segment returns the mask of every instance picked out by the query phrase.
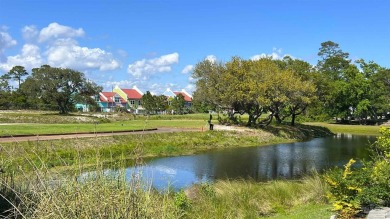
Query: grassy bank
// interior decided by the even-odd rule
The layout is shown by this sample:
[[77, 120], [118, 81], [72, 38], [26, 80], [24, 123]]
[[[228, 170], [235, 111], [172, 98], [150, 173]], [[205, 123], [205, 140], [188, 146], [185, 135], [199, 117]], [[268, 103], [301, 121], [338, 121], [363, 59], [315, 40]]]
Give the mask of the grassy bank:
[[[274, 181], [267, 183], [261, 183], [249, 181], [219, 181], [210, 186], [200, 186], [190, 189], [190, 192], [195, 193], [190, 196], [192, 205], [189, 214], [194, 218], [265, 218], [272, 216], [276, 218], [293, 218], [292, 215], [301, 216], [300, 218], [329, 218], [330, 214], [329, 207], [326, 203], [325, 193], [327, 189], [322, 179], [318, 176], [314, 176], [298, 181]], [[308, 205], [315, 209], [301, 208]]]
[[[281, 126], [276, 127], [269, 131], [261, 130], [248, 130], [243, 132], [229, 131], [185, 132], [169, 133], [163, 133], [143, 135], [138, 134], [134, 135], [127, 135], [104, 137], [87, 138], [45, 141], [36, 141], [5, 143], [1, 144], [2, 153], [0, 154], [0, 158], [7, 161], [2, 167], [3, 169], [8, 168], [23, 167], [26, 163], [26, 159], [31, 162], [40, 167], [44, 162], [49, 168], [65, 166], [68, 167], [77, 164], [78, 160], [82, 159], [85, 164], [95, 164], [97, 159], [106, 162], [113, 162], [138, 158], [161, 156], [169, 156], [198, 153], [202, 151], [233, 147], [241, 147], [258, 146], [277, 143], [282, 143], [296, 141], [307, 136], [308, 128], [294, 128]], [[309, 129], [311, 134], [320, 133], [312, 130], [324, 130], [320, 128]]]
[[[245, 147], [297, 141], [330, 134], [325, 128], [302, 125], [295, 127], [279, 125], [281, 126], [270, 126], [263, 130], [251, 129], [244, 131], [224, 131], [186, 132], [102, 137], [62, 140], [3, 143], [0, 147], [1, 186], [0, 191], [7, 198], [13, 200], [17, 209], [16, 214], [22, 215], [28, 218], [194, 218], [260, 218], [264, 217], [285, 218], [329, 218], [329, 207], [324, 198], [326, 188], [319, 176], [297, 181], [275, 181], [268, 183], [260, 183], [249, 181], [219, 181], [210, 185], [198, 185], [188, 190], [191, 194], [169, 191], [165, 193], [158, 192], [141, 182], [138, 175], [133, 175], [130, 181], [124, 176], [124, 170], [120, 169], [122, 174], [108, 177], [103, 174], [104, 168], [123, 168], [129, 160], [133, 162], [140, 162], [143, 158], [159, 156], [171, 156], [197, 153], [209, 150], [215, 150], [232, 147]], [[171, 127], [200, 129], [205, 126], [208, 114], [201, 114], [184, 117], [176, 116], [131, 117], [127, 114], [121, 115], [121, 121], [115, 121], [119, 117], [97, 124], [93, 123], [85, 124], [71, 122], [74, 118], [61, 124], [40, 124], [24, 124], [1, 126], [3, 132], [14, 134], [28, 131], [42, 134], [56, 132], [83, 131], [117, 130], [134, 128]], [[98, 174], [91, 178], [80, 180], [77, 176], [87, 170], [96, 170]], [[48, 115], [49, 120], [55, 119], [56, 115]], [[41, 114], [35, 118], [42, 118]]]
[[[243, 132], [226, 131], [190, 132], [143, 135], [104, 137], [100, 138], [11, 143], [1, 145], [1, 166], [3, 172], [0, 176], [0, 192], [18, 208], [14, 213], [29, 218], [191, 218], [265, 218], [269, 217], [280, 218], [329, 218], [330, 208], [324, 198], [326, 188], [321, 178], [315, 176], [299, 181], [275, 181], [268, 183], [259, 183], [251, 181], [219, 181], [213, 184], [195, 186], [188, 190], [191, 194], [170, 191], [162, 193], [141, 182], [138, 174], [132, 175], [130, 179], [125, 177], [123, 167], [128, 159], [138, 160], [151, 156], [164, 156], [194, 153], [206, 150], [242, 146], [254, 146], [298, 140], [309, 133], [318, 133], [307, 127], [303, 129], [279, 126], [268, 131], [260, 130], [250, 130]], [[119, 168], [119, 176], [104, 176], [104, 168]], [[91, 171], [96, 170], [97, 175], [81, 180], [77, 177], [86, 170]], [[3, 210], [13, 207], [2, 199]], [[65, 175], [63, 170], [70, 170]], [[17, 173], [12, 177], [8, 177], [13, 173]]]
[[320, 122], [313, 122], [309, 123], [305, 123], [305, 124], [315, 126], [325, 127], [327, 128], [334, 133], [344, 133], [360, 135], [373, 135], [377, 136], [380, 135], [379, 130], [381, 126], [358, 125], [350, 125], [336, 124]]
[[[98, 163], [95, 170], [97, 174], [81, 180], [75, 175], [69, 176], [57, 175], [53, 172], [49, 173], [45, 168], [37, 168], [32, 175], [24, 175], [13, 181], [4, 180], [4, 175], [2, 175], [0, 187], [2, 194], [14, 204], [14, 211], [11, 211], [9, 217], [40, 218], [269, 218], [330, 218], [330, 208], [325, 199], [327, 188], [320, 176], [314, 176], [298, 181], [275, 181], [267, 183], [261, 183], [250, 181], [219, 181], [213, 184], [196, 185], [185, 191], [175, 192], [169, 191], [162, 193], [155, 190], [140, 180], [140, 173], [136, 173], [127, 178], [122, 168], [117, 176], [106, 176]], [[3, 210], [13, 207], [4, 201], [1, 206]]]

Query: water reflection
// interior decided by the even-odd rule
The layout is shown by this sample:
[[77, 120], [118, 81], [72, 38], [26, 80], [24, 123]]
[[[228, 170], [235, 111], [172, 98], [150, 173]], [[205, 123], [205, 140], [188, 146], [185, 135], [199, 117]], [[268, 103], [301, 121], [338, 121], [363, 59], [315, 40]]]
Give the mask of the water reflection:
[[350, 135], [338, 135], [331, 137], [314, 139], [307, 142], [300, 142], [259, 147], [237, 148], [215, 151], [199, 155], [159, 158], [148, 160], [145, 166], [141, 167], [129, 167], [126, 171], [128, 178], [136, 171], [141, 171], [145, 180], [149, 180], [155, 188], [162, 189], [170, 186], [175, 189], [187, 187], [194, 183], [218, 180], [219, 179], [253, 179], [259, 181], [263, 181], [282, 178], [287, 179], [296, 178], [315, 170], [320, 172], [325, 169], [335, 166], [341, 166], [348, 162], [349, 158], [367, 159], [369, 158], [367, 149], [370, 142], [375, 141], [374, 137]]

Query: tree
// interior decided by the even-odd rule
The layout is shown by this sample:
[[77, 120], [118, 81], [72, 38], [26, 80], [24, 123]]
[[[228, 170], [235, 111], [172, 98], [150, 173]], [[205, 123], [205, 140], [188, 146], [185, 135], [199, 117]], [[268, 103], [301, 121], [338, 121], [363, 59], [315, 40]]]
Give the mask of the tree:
[[196, 85], [197, 89], [194, 93], [194, 102], [201, 103], [211, 110], [216, 110], [219, 108], [224, 108], [226, 107], [222, 101], [220, 95], [225, 90], [221, 83], [221, 78], [224, 73], [225, 69], [224, 64], [212, 62], [208, 60], [203, 61], [198, 63], [195, 67], [192, 76], [196, 81]]
[[179, 93], [179, 94], [172, 99], [171, 106], [174, 111], [179, 114], [183, 114], [184, 110], [185, 102], [184, 96], [183, 95]]
[[297, 59], [294, 59], [286, 55], [282, 60], [274, 60], [283, 71], [291, 71], [282, 73], [280, 80], [288, 80], [284, 83], [290, 84], [285, 92], [288, 100], [286, 104], [286, 108], [282, 112], [282, 116], [281, 120], [287, 117], [291, 117], [291, 125], [294, 125], [296, 117], [297, 116], [305, 112], [308, 106], [314, 103], [317, 99], [317, 91], [315, 82], [316, 80], [316, 74], [315, 70], [312, 65], [305, 61]]
[[[300, 61], [295, 61], [290, 58], [283, 61], [276, 61], [269, 58], [265, 58], [258, 60], [244, 60], [238, 57], [234, 57], [228, 62], [220, 66], [204, 65], [211, 63], [204, 62], [196, 66], [194, 71], [198, 80], [194, 100], [199, 102], [197, 94], [202, 94], [199, 99], [207, 101], [216, 106], [220, 106], [226, 110], [230, 119], [235, 121], [235, 114], [242, 114], [247, 113], [249, 117], [248, 119], [247, 126], [267, 125], [275, 118], [279, 124], [287, 117], [293, 116], [292, 124], [294, 124], [295, 117], [303, 112], [312, 101], [315, 95], [315, 86], [310, 80], [305, 81], [301, 78], [310, 78], [310, 64]], [[266, 112], [272, 113], [266, 120], [258, 121], [261, 115]], [[203, 94], [211, 94], [209, 98]], [[308, 69], [306, 73], [303, 69]]]
[[10, 91], [9, 82], [8, 84], [9, 76], [6, 74], [0, 76], [0, 109], [9, 109], [10, 105], [10, 95], [11, 95]]
[[348, 58], [349, 57], [349, 53], [344, 52], [339, 48], [339, 44], [336, 43], [331, 41], [327, 41], [322, 43], [321, 42], [321, 47], [319, 50], [318, 55], [321, 59], [320, 61], [319, 59], [317, 66], [320, 72], [321, 72], [326, 75], [329, 79], [335, 80], [339, 79], [343, 77], [343, 70], [349, 67], [350, 61]]
[[370, 90], [369, 97], [369, 105], [367, 109], [370, 115], [376, 118], [380, 115], [384, 116], [388, 116], [387, 112], [389, 112], [390, 110], [390, 69], [387, 69], [383, 68], [373, 75], [372, 76], [369, 81], [370, 83], [370, 87], [369, 85]]
[[261, 95], [262, 91], [256, 89], [260, 87], [256, 85], [257, 81], [262, 79], [261, 72], [257, 72], [254, 67], [254, 63], [251, 61], [243, 60], [238, 57], [233, 57], [230, 61], [225, 64], [225, 71], [220, 82], [222, 84], [221, 87], [224, 87], [224, 91], [219, 94], [225, 106], [229, 106], [230, 109], [229, 114], [230, 119], [234, 119], [235, 114], [241, 114], [247, 113], [249, 116], [247, 125], [252, 126], [256, 125], [257, 120], [261, 115], [264, 109], [259, 103], [257, 99], [258, 95]]
[[22, 85], [22, 90], [32, 98], [36, 99], [37, 98], [48, 104], [56, 104], [58, 107], [61, 114], [66, 114], [74, 109], [75, 100], [82, 98], [87, 98], [95, 95], [103, 89], [92, 82], [88, 81], [85, 77], [83, 73], [67, 68], [58, 68], [47, 65], [44, 65], [39, 68], [34, 68], [32, 71], [32, 75], [28, 77]]
[[163, 95], [158, 95], [160, 96], [154, 96], [156, 108], [157, 113], [158, 112], [162, 112], [168, 109], [168, 101], [167, 97]]
[[156, 102], [154, 97], [148, 90], [142, 97], [142, 104], [143, 108], [147, 111], [147, 114], [151, 114], [149, 113], [156, 111]]
[[323, 103], [323, 109], [329, 116], [340, 117], [345, 117], [348, 113], [349, 107], [346, 98], [348, 98], [347, 90], [346, 85], [349, 82], [346, 82], [346, 77], [345, 73], [350, 70], [351, 62], [348, 58], [349, 57], [349, 53], [344, 52], [340, 49], [339, 44], [331, 41], [328, 41], [321, 43], [321, 47], [319, 50], [318, 55], [320, 59], [318, 62], [317, 67], [319, 74], [317, 78], [316, 84], [319, 91], [318, 96], [319, 100]]
[[28, 73], [23, 66], [15, 66], [6, 74], [8, 74], [10, 78], [18, 81], [18, 88], [20, 88], [22, 77], [27, 76], [28, 74]]
[[10, 91], [10, 88], [8, 80], [10, 79], [10, 78], [8, 74], [3, 74], [5, 75], [1, 75], [0, 78], [0, 91], [4, 91], [2, 92], [8, 91], [6, 92]]

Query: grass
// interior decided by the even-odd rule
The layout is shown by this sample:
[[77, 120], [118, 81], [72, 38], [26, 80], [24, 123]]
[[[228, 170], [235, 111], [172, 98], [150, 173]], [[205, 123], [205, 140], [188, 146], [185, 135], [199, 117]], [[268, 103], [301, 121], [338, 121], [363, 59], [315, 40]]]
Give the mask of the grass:
[[319, 219], [329, 219], [331, 215], [335, 214], [331, 210], [332, 206], [326, 203], [310, 203], [308, 204], [303, 204], [299, 206], [295, 206], [289, 210], [289, 213], [278, 213], [269, 217], [265, 217], [267, 218], [288, 219], [314, 219], [312, 218]]
[[[32, 135], [55, 134], [103, 131], [120, 131], [147, 128], [168, 127], [175, 128], [206, 129], [209, 114], [164, 115], [153, 115], [149, 116], [139, 115], [135, 115], [124, 113], [107, 113], [101, 114], [86, 113], [88, 114], [75, 113], [64, 116], [55, 112], [35, 111], [0, 111], [0, 122], [5, 123], [34, 123], [32, 124], [11, 124], [0, 126], [1, 131], [0, 136], [21, 135]], [[328, 128], [335, 133], [345, 133], [365, 135], [379, 135], [379, 126], [351, 125], [345, 125], [325, 123], [304, 123], [309, 125], [320, 126]], [[217, 115], [213, 115], [213, 123], [217, 123]], [[242, 119], [245, 120], [247, 116], [243, 114]]]
[[53, 112], [31, 111], [0, 111], [0, 136], [33, 135], [56, 134], [95, 132], [101, 132], [122, 131], [137, 130], [147, 128], [155, 128], [160, 127], [196, 129], [200, 130], [205, 129], [209, 118], [208, 114], [169, 115], [155, 115], [151, 116], [135, 115], [125, 113], [105, 114], [81, 114], [77, 113], [66, 115], [58, 115], [58, 113]]
[[[1, 212], [5, 216], [9, 218], [120, 218], [179, 218], [182, 214], [181, 210], [174, 205], [173, 197], [172, 193], [168, 192], [163, 194], [154, 190], [149, 186], [141, 183], [136, 174], [127, 179], [123, 172], [117, 176], [110, 176], [104, 175], [98, 164], [96, 167], [97, 175], [86, 177], [81, 181], [77, 175], [67, 176], [59, 176], [52, 172], [50, 173], [44, 169], [36, 169], [33, 175], [26, 175], [17, 179], [17, 181], [10, 184], [1, 179], [0, 184], [3, 191], [6, 191], [4, 198], [8, 199], [12, 203], [5, 207], [13, 209], [8, 214]], [[2, 203], [4, 207], [8, 203]]]
[[[239, 132], [227, 132], [221, 131], [162, 133], [143, 135], [127, 135], [104, 137], [72, 139], [68, 140], [36, 141], [4, 143], [1, 146], [2, 151], [7, 152], [0, 154], [0, 159], [7, 160], [6, 164], [0, 165], [4, 168], [8, 167], [14, 169], [17, 167], [25, 167], [27, 157], [30, 160], [37, 166], [42, 166], [42, 162], [46, 164], [49, 168], [76, 165], [80, 156], [85, 163], [92, 164], [96, 163], [96, 154], [98, 153], [100, 157], [99, 159], [108, 162], [112, 161], [134, 159], [138, 157], [170, 156], [196, 153], [208, 150], [240, 146], [244, 147], [251, 146], [256, 146], [284, 142], [291, 142], [293, 139], [277, 136], [268, 132], [256, 130], [245, 133]], [[131, 152], [137, 149], [140, 151], [136, 154]]]
[[[64, 175], [58, 172], [52, 171], [44, 167], [38, 167], [31, 163], [34, 170], [32, 174], [23, 174], [10, 180], [3, 173], [0, 177], [0, 188], [2, 192], [3, 201], [2, 205], [3, 209], [14, 208], [5, 215], [11, 218], [129, 218], [259, 218], [266, 217], [281, 218], [297, 218], [301, 216], [323, 218], [330, 216], [329, 207], [325, 199], [327, 188], [322, 178], [317, 175], [298, 181], [274, 181], [267, 183], [260, 183], [252, 181], [219, 181], [213, 184], [196, 185], [186, 191], [174, 192], [168, 190], [164, 192], [158, 192], [141, 180], [141, 172], [126, 177], [124, 169], [120, 168], [117, 175], [105, 175], [101, 161], [94, 166], [96, 175], [91, 175], [79, 178], [82, 168], [70, 175]], [[5, 200], [11, 201], [12, 205]]]
[[[161, 193], [142, 183], [137, 175], [132, 176], [130, 182], [124, 175], [123, 167], [129, 162], [136, 163], [143, 158], [158, 156], [171, 156], [198, 153], [203, 151], [242, 146], [240, 147], [256, 146], [300, 140], [329, 133], [324, 129], [305, 125], [294, 127], [280, 125], [269, 127], [264, 130], [249, 130], [242, 132], [227, 131], [187, 132], [101, 137], [64, 140], [17, 142], [0, 144], [0, 168], [0, 194], [13, 201], [15, 214], [29, 218], [240, 218], [256, 218], [261, 217], [294, 218], [315, 218], [330, 217], [329, 207], [324, 198], [327, 189], [319, 176], [298, 181], [275, 181], [267, 183], [260, 183], [252, 181], [219, 181], [214, 184], [194, 186], [195, 196], [190, 197], [181, 192], [175, 193], [171, 191]], [[58, 115], [50, 114], [44, 116], [33, 113], [24, 117], [20, 117], [21, 113], [16, 112], [11, 118], [20, 118], [25, 120], [12, 120], [16, 122], [39, 121], [42, 123], [9, 125], [1, 126], [2, 133], [15, 134], [28, 132], [34, 134], [114, 130], [162, 127], [190, 128], [199, 130], [207, 124], [208, 114], [200, 114], [180, 116], [132, 116], [122, 113], [100, 121], [91, 115], [86, 116], [94, 121], [83, 125], [75, 120], [85, 120], [84, 116], [76, 115], [65, 116], [57, 120], [63, 124], [55, 124]], [[104, 173], [104, 168], [119, 168], [120, 175], [107, 177]], [[97, 175], [82, 180], [77, 176], [86, 171], [96, 170]], [[96, 120], [101, 122], [95, 125]]]
[[196, 114], [174, 115], [152, 115], [148, 116], [144, 115], [137, 115], [126, 113], [71, 113], [67, 115], [61, 115], [57, 112], [47, 111], [40, 111], [18, 110], [0, 110], [0, 123], [33, 123], [56, 124], [58, 123], [63, 124], [69, 123], [74, 124], [80, 123], [115, 122], [133, 120], [200, 120], [206, 122], [209, 118], [209, 114], [202, 113]]
[[206, 128], [206, 122], [199, 120], [128, 120], [128, 121], [88, 124], [90, 123], [76, 124], [36, 124], [32, 123], [26, 124], [14, 124], [0, 125], [0, 136], [34, 135], [55, 134], [77, 133], [92, 132], [90, 133], [101, 132], [123, 131], [136, 130], [140, 130], [161, 127], [179, 128], [196, 129], [201, 130]]
[[[89, 124], [27, 124], [5, 125], [0, 126], [1, 130], [0, 136], [6, 136], [29, 135], [57, 134], [75, 133], [94, 132], [106, 132], [117, 131], [138, 130], [142, 130], [145, 126], [143, 122], [139, 121], [134, 123], [129, 122], [115, 123]], [[150, 124], [147, 128], [153, 128]]]
[[[328, 218], [331, 214], [325, 196], [327, 188], [323, 180], [317, 175], [298, 181], [274, 181], [266, 183], [260, 183], [252, 181], [219, 181], [211, 185], [203, 185], [195, 188], [192, 197], [192, 207], [188, 214], [195, 218], [267, 218], [271, 216], [275, 216], [275, 218], [284, 217], [288, 218], [292, 215], [305, 211], [307, 216], [318, 215], [316, 211], [320, 209], [325, 214], [320, 217], [312, 217], [315, 218]], [[314, 209], [300, 209], [308, 205], [316, 208]], [[296, 212], [297, 208], [300, 211]]]
[[315, 126], [319, 126], [328, 128], [328, 129], [334, 133], [344, 133], [360, 135], [373, 135], [377, 136], [380, 135], [379, 130], [381, 126], [377, 126], [359, 125], [349, 125], [335, 124], [319, 122], [309, 122], [311, 123], [306, 123], [304, 124]]

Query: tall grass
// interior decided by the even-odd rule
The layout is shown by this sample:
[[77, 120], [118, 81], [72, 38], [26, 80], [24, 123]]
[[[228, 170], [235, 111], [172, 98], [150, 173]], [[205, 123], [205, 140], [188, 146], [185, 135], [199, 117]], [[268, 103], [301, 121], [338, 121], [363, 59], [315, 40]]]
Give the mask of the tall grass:
[[142, 172], [134, 174], [128, 179], [121, 168], [116, 175], [107, 175], [98, 165], [94, 174], [85, 176], [81, 178], [77, 175], [64, 175], [43, 170], [35, 170], [33, 175], [19, 177], [16, 183], [9, 184], [2, 179], [0, 187], [9, 191], [4, 195], [12, 204], [9, 211], [2, 215], [8, 218], [254, 218], [295, 214], [294, 210], [303, 206], [312, 206], [315, 210], [306, 212], [306, 216], [314, 215], [318, 216], [316, 211], [321, 210], [324, 215], [315, 218], [329, 218], [330, 212], [323, 209], [328, 209], [325, 199], [326, 188], [321, 178], [316, 176], [298, 181], [277, 181], [266, 183], [260, 183], [252, 181], [219, 181], [214, 184], [195, 185], [188, 190], [196, 190], [195, 195], [183, 196], [184, 192], [174, 192], [167, 190], [160, 192], [155, 190], [143, 181], [140, 180]]
[[[107, 176], [101, 171], [96, 171], [94, 176], [85, 177], [81, 180], [78, 176], [68, 176], [44, 173], [44, 171], [36, 170], [33, 175], [25, 178], [19, 178], [17, 183], [8, 184], [2, 180], [1, 183], [2, 188], [8, 190], [7, 196], [12, 205], [10, 210], [3, 215], [9, 218], [179, 218], [182, 213], [173, 203], [173, 199], [170, 192], [161, 194], [157, 192], [140, 180], [138, 176], [133, 175], [131, 179], [126, 179], [125, 174], [122, 173], [116, 176]], [[32, 181], [30, 177], [34, 177]]]
[[[117, 161], [123, 159], [135, 159], [139, 157], [171, 156], [175, 155], [192, 154], [208, 150], [234, 147], [257, 146], [275, 143], [292, 141], [289, 139], [276, 136], [271, 133], [261, 131], [247, 132], [249, 133], [222, 131], [188, 132], [165, 133], [142, 135], [129, 135], [91, 138], [69, 139], [46, 141], [36, 141], [3, 143], [0, 147], [1, 152], [0, 159], [4, 160], [3, 168], [14, 169], [19, 166], [31, 169], [32, 165], [27, 165], [25, 158], [30, 159], [32, 163], [40, 167], [43, 163], [51, 168], [55, 167], [59, 168], [63, 167], [67, 168], [77, 164], [79, 157], [82, 159], [84, 164], [92, 166], [96, 163], [96, 154], [99, 154], [101, 162], [110, 162], [113, 160]], [[136, 148], [142, 148], [142, 150], [137, 156], [133, 153]]]
[[[206, 185], [201, 186], [198, 190], [198, 196], [193, 201], [193, 207], [190, 213], [194, 218], [253, 218], [266, 217], [278, 214], [291, 214], [293, 210], [302, 205], [326, 206], [326, 201], [325, 194], [327, 189], [325, 184], [320, 176], [316, 175], [299, 181], [273, 181], [266, 183], [260, 183], [252, 181], [246, 181], [242, 180], [236, 181], [218, 181], [210, 188]], [[329, 218], [330, 213], [323, 216]]]
[[[84, 158], [81, 153], [75, 151], [74, 156], [75, 163], [70, 166], [73, 170], [65, 173], [53, 168], [37, 155], [37, 160], [32, 160], [28, 155], [22, 158], [26, 164], [17, 168], [12, 172], [8, 169], [4, 169], [5, 173], [0, 175], [0, 190], [3, 198], [1, 203], [10, 203], [2, 210], [9, 209], [2, 215], [9, 218], [249, 218], [266, 217], [280, 214], [288, 215], [300, 205], [310, 205], [322, 209], [327, 206], [324, 197], [326, 190], [326, 186], [318, 175], [299, 181], [274, 181], [266, 183], [260, 183], [252, 181], [219, 181], [213, 184], [196, 185], [184, 192], [173, 192], [167, 189], [163, 192], [157, 191], [141, 178], [142, 171], [134, 173], [128, 178], [125, 173], [125, 164], [118, 161], [120, 165], [106, 166], [101, 153], [96, 149], [94, 162], [95, 164], [91, 169], [90, 162], [84, 162]], [[144, 152], [141, 144], [135, 146], [131, 152], [136, 160], [136, 165], [142, 163], [141, 156]], [[107, 175], [106, 168], [116, 168], [115, 174]], [[182, 195], [194, 189], [194, 195]], [[6, 165], [7, 161], [4, 157], [0, 166]], [[11, 154], [4, 146], [2, 152]], [[60, 160], [64, 166], [68, 165], [65, 160]], [[308, 215], [316, 213], [309, 211]], [[117, 161], [113, 157], [111, 161]]]
[[[125, 175], [125, 159], [133, 159], [137, 165], [144, 156], [175, 155], [202, 151], [217, 148], [257, 145], [280, 141], [284, 142], [290, 140], [260, 131], [252, 131], [245, 134], [236, 132], [212, 132], [161, 134], [105, 137], [103, 138], [24, 142], [1, 145], [0, 168], [0, 189], [2, 198], [0, 202], [7, 212], [2, 212], [4, 217], [13, 218], [252, 218], [282, 214], [289, 214], [300, 205], [322, 206], [326, 205], [323, 198], [326, 190], [319, 176], [299, 181], [278, 181], [266, 183], [259, 183], [251, 181], [220, 181], [213, 184], [195, 186], [189, 190], [193, 189], [198, 190], [193, 197], [182, 192], [175, 193], [169, 190], [162, 192], [156, 191], [148, 184], [141, 180], [142, 172], [133, 174], [130, 178]], [[105, 168], [116, 168], [118, 174], [112, 175], [106, 175]], [[94, 172], [90, 175], [84, 175], [83, 172]]]
[[[142, 172], [136, 172], [127, 178], [124, 167], [119, 158], [119, 164], [107, 166], [102, 162], [100, 150], [95, 150], [95, 164], [92, 168], [89, 162], [85, 163], [82, 154], [77, 150], [73, 153], [74, 161], [70, 166], [66, 160], [56, 157], [63, 166], [68, 166], [72, 171], [63, 172], [52, 168], [51, 164], [46, 162], [47, 158], [42, 158], [34, 149], [28, 153], [23, 146], [19, 152], [25, 151], [18, 159], [23, 160], [25, 164], [14, 167], [10, 167], [13, 157], [3, 158], [0, 165], [4, 173], [0, 175], [0, 187], [1, 195], [0, 202], [3, 206], [0, 213], [4, 218], [180, 218], [183, 210], [174, 205], [172, 192], [160, 193], [155, 190], [147, 183], [141, 179]], [[134, 164], [138, 165], [143, 161], [139, 158], [142, 149], [137, 144], [132, 152], [137, 159]], [[117, 168], [120, 167], [115, 174], [107, 174], [104, 168]], [[1, 151], [10, 155], [14, 152], [3, 146]], [[29, 153], [35, 154], [34, 160]], [[88, 172], [94, 174], [84, 174]]]

